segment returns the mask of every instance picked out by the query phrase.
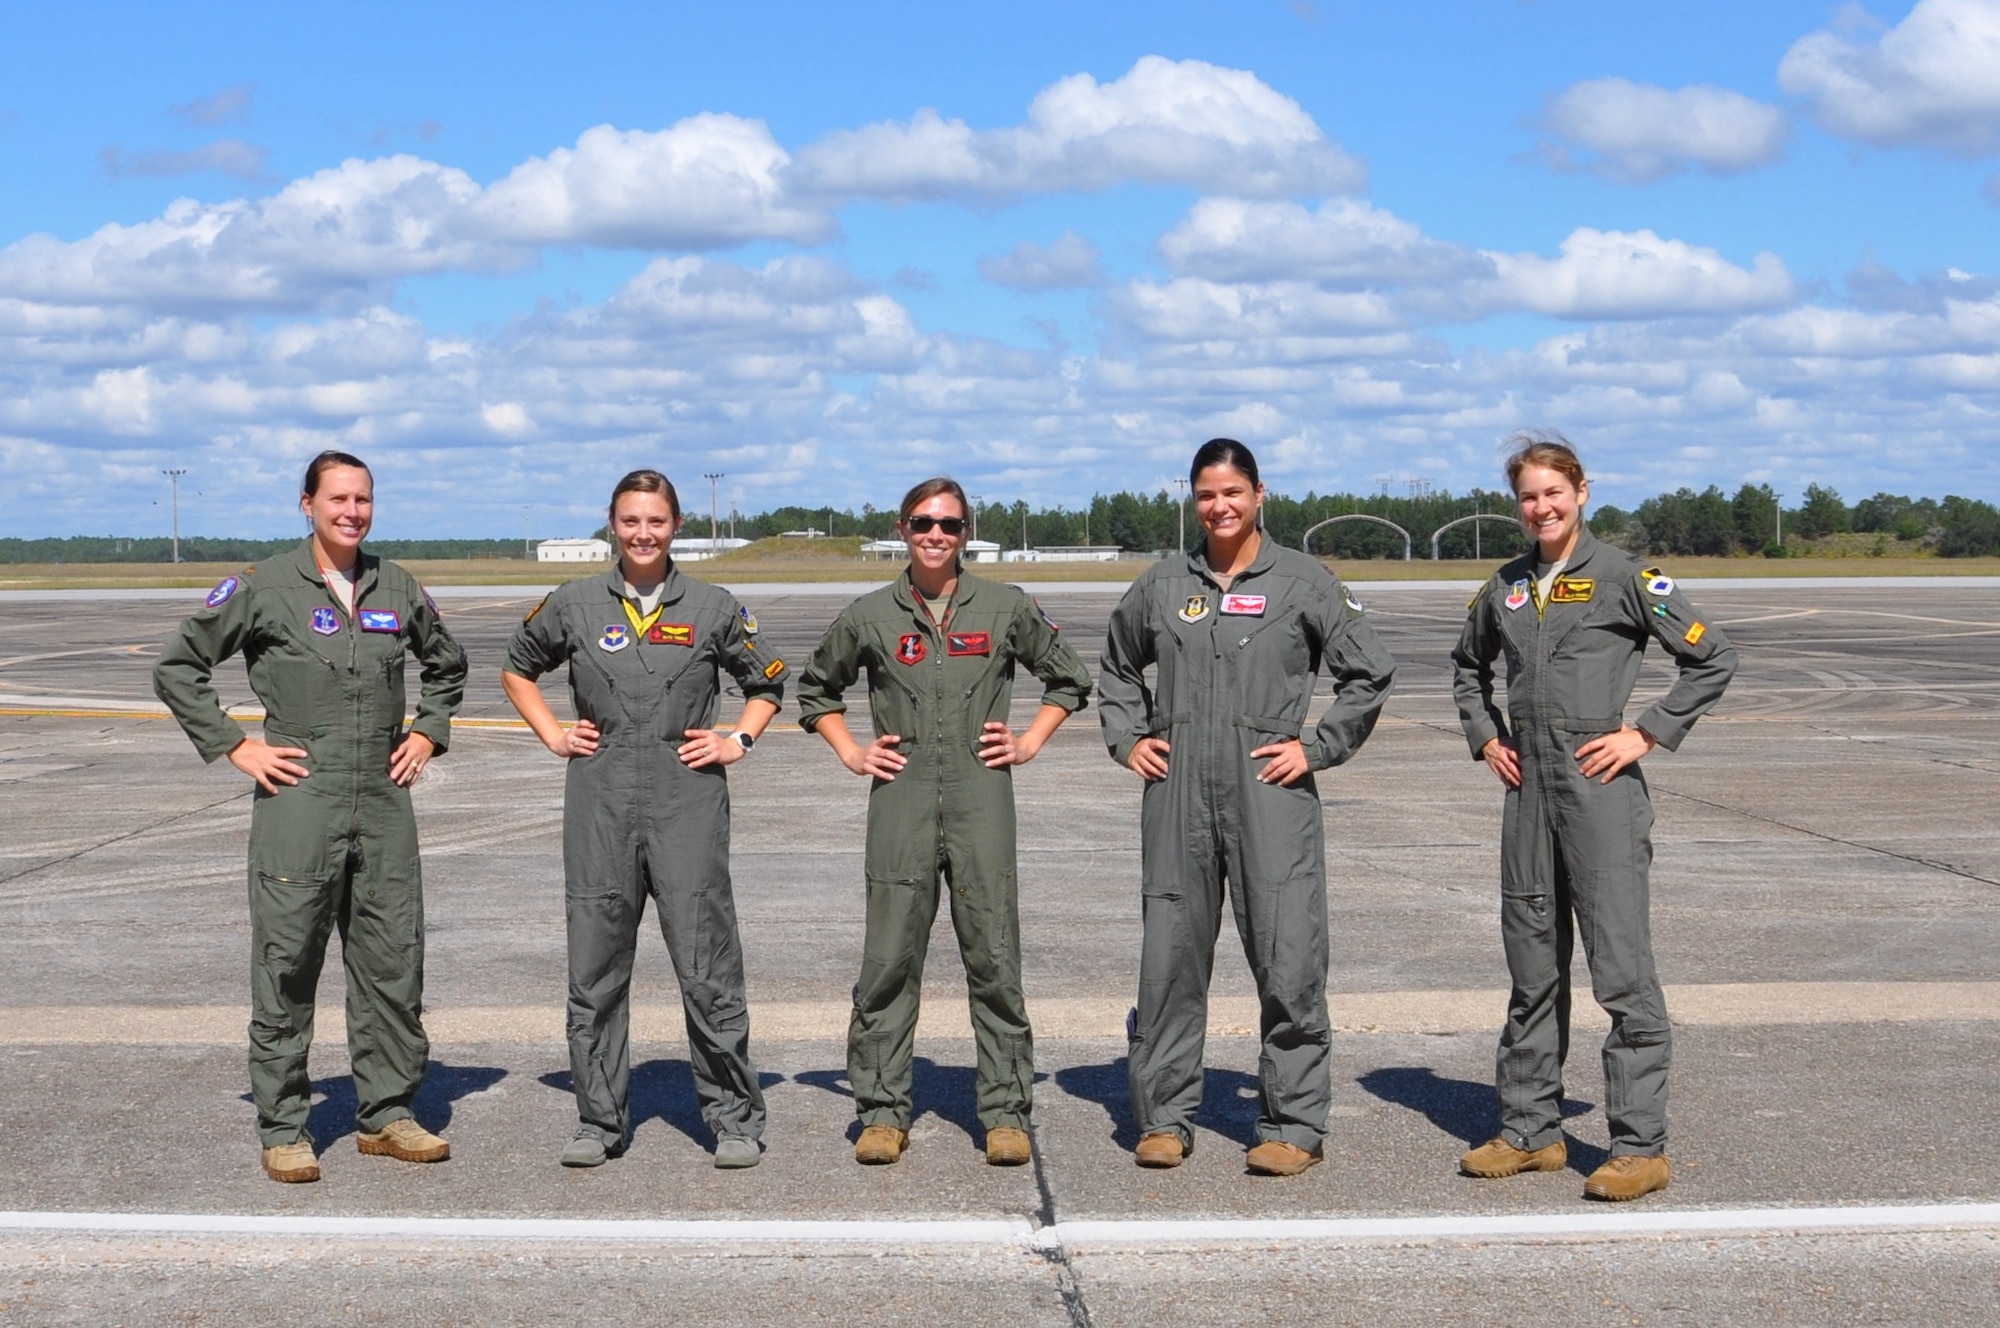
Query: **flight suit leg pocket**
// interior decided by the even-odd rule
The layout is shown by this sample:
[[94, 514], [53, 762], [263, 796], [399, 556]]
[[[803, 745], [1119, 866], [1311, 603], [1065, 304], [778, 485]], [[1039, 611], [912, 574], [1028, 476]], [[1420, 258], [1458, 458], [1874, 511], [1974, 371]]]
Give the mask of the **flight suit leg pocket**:
[[1277, 884], [1259, 925], [1269, 930], [1261, 949], [1265, 957], [1263, 975], [1269, 996], [1285, 1007], [1295, 1022], [1312, 1032], [1312, 1010], [1324, 1011], [1323, 995], [1327, 970], [1328, 946], [1326, 898], [1323, 878], [1313, 874], [1296, 876]]
[[310, 1032], [316, 989], [333, 920], [333, 891], [329, 881], [291, 876], [254, 868], [250, 875], [250, 907], [253, 937], [253, 985], [252, 1044], [262, 1046]]
[[927, 944], [935, 907], [932, 882], [915, 876], [869, 873], [866, 879], [865, 933], [861, 980], [857, 989], [857, 1006], [870, 1011], [879, 1010], [895, 999], [914, 970], [919, 970], [920, 957]]

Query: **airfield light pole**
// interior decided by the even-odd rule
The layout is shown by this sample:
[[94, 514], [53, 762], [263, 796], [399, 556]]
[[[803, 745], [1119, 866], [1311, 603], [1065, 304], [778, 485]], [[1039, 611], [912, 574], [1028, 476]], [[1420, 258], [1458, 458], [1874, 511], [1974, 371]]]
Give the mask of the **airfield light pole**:
[[1774, 493], [1775, 521], [1775, 537], [1774, 541], [1778, 548], [1782, 549], [1782, 493]]
[[971, 526], [970, 540], [976, 542], [978, 538], [977, 524], [979, 508], [984, 498], [979, 495], [971, 495], [972, 510], [970, 514]]
[[1178, 508], [1178, 552], [1185, 555], [1185, 503], [1189, 482], [1186, 478], [1175, 477], [1173, 482], [1179, 491]]
[[531, 504], [523, 504], [523, 510], [524, 558], [532, 558], [530, 527], [531, 515]]
[[718, 534], [717, 505], [717, 483], [726, 473], [703, 473], [711, 484], [711, 541], [709, 553], [711, 557], [716, 553]]
[[178, 479], [188, 473], [185, 468], [162, 469], [161, 473], [169, 478], [172, 492], [172, 552], [171, 561], [177, 565], [181, 560], [178, 547]]

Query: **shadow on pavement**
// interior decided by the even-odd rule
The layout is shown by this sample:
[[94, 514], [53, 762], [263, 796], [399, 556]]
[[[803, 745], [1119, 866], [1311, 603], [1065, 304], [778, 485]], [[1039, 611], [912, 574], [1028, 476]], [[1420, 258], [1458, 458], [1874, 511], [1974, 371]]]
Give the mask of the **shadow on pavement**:
[[[1204, 1073], [1203, 1098], [1196, 1124], [1227, 1136], [1247, 1149], [1257, 1144], [1256, 1122], [1261, 1110], [1260, 1084], [1256, 1076], [1238, 1071], [1209, 1068]], [[1121, 1057], [1108, 1063], [1068, 1067], [1055, 1072], [1056, 1085], [1071, 1096], [1100, 1105], [1105, 1111], [1112, 1127], [1111, 1141], [1126, 1152], [1137, 1146], [1139, 1133], [1130, 1111], [1127, 1058]]]
[[[976, 1072], [972, 1066], [943, 1066], [922, 1055], [913, 1058], [912, 1123], [930, 1113], [962, 1130], [976, 1147], [984, 1149], [985, 1129], [977, 1117]], [[792, 1076], [794, 1082], [816, 1087], [842, 1097], [853, 1098], [845, 1069], [800, 1072]], [[858, 1119], [850, 1124], [847, 1134], [850, 1143], [858, 1138], [861, 1127]], [[1038, 1072], [1034, 1077], [1038, 1083], [1048, 1076]]]
[[[706, 1150], [712, 1150], [716, 1140], [701, 1114], [690, 1062], [683, 1059], [656, 1059], [639, 1062], [631, 1068], [628, 1090], [629, 1133], [634, 1136], [647, 1121], [659, 1119]], [[565, 1069], [538, 1076], [537, 1082], [568, 1095], [574, 1095], [573, 1076]], [[767, 1091], [785, 1080], [785, 1076], [768, 1072], [759, 1072], [759, 1087]]]
[[[1499, 1126], [1498, 1096], [1492, 1084], [1441, 1077], [1432, 1068], [1405, 1066], [1374, 1069], [1359, 1077], [1356, 1082], [1376, 1098], [1422, 1113], [1434, 1126], [1471, 1148], [1496, 1136]], [[1589, 1173], [1609, 1157], [1606, 1149], [1568, 1138], [1569, 1168]], [[1565, 1120], [1593, 1111], [1595, 1104], [1565, 1097], [1561, 1111]]]
[[[428, 1063], [424, 1080], [412, 1105], [414, 1116], [429, 1129], [442, 1133], [449, 1128], [453, 1113], [453, 1104], [460, 1099], [483, 1091], [507, 1076], [508, 1070], [495, 1066], [454, 1066], [434, 1061]], [[315, 1100], [309, 1111], [308, 1129], [319, 1151], [324, 1152], [329, 1145], [356, 1132], [357, 1095], [351, 1075], [339, 1075], [315, 1081]], [[239, 1096], [246, 1104], [253, 1100], [247, 1092]]]

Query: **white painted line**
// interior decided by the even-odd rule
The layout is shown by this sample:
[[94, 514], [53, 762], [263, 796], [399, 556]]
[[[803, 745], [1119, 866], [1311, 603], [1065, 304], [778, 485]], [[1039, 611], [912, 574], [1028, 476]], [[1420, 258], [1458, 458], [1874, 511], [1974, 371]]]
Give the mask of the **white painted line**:
[[1101, 1245], [1171, 1246], [1181, 1244], [1467, 1239], [1481, 1240], [1591, 1237], [1665, 1237], [1733, 1232], [1916, 1231], [2000, 1226], [2000, 1202], [1979, 1204], [1694, 1210], [1654, 1210], [1590, 1206], [1573, 1213], [1452, 1217], [1177, 1221], [1169, 1220], [1066, 1221], [1034, 1233], [1038, 1247]]
[[1028, 1246], [1034, 1231], [1027, 1219], [903, 1221], [427, 1218], [382, 1216], [327, 1217], [0, 1211], [0, 1232], [357, 1237], [397, 1236], [504, 1241], [615, 1241], [732, 1244], [782, 1243], [803, 1244], [866, 1242], [887, 1245], [947, 1245]]
[[1414, 1218], [1149, 1220], [1067, 1221], [1039, 1229], [1023, 1218], [972, 1220], [695, 1220], [286, 1216], [0, 1211], [0, 1232], [294, 1237], [419, 1238], [515, 1242], [614, 1241], [725, 1245], [756, 1244], [871, 1244], [881, 1246], [994, 1246], [1047, 1250], [1097, 1245], [1164, 1247], [1225, 1244], [1601, 1238], [1666, 1238], [1727, 1233], [1788, 1235], [1810, 1232], [1906, 1232], [2000, 1228], [2000, 1202], [1940, 1205], [1692, 1210], [1581, 1209], [1575, 1213]]

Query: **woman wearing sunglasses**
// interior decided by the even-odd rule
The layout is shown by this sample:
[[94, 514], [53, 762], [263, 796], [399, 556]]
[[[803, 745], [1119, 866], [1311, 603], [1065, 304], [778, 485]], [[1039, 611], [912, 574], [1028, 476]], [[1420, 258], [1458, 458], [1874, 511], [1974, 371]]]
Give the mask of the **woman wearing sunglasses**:
[[[940, 476], [914, 486], [901, 503], [898, 527], [911, 555], [906, 575], [851, 604], [831, 626], [798, 685], [802, 726], [821, 735], [851, 773], [872, 779], [866, 833], [866, 915], [863, 959], [850, 1026], [847, 1067], [862, 1128], [855, 1155], [862, 1164], [894, 1163], [907, 1146], [912, 1112], [912, 1061], [924, 959], [942, 881], [949, 885], [952, 921], [965, 967], [977, 1054], [977, 1104], [990, 1165], [1020, 1165], [1030, 1161], [1032, 1042], [1022, 991], [1011, 769], [1032, 759], [1066, 718], [1087, 704], [1089, 672], [1031, 598], [1017, 589], [963, 573], [967, 502], [959, 483]], [[1014, 733], [1007, 717], [1017, 663], [1044, 682], [1040, 709], [1025, 731]], [[865, 746], [850, 734], [842, 697], [865, 668], [874, 735]]]

